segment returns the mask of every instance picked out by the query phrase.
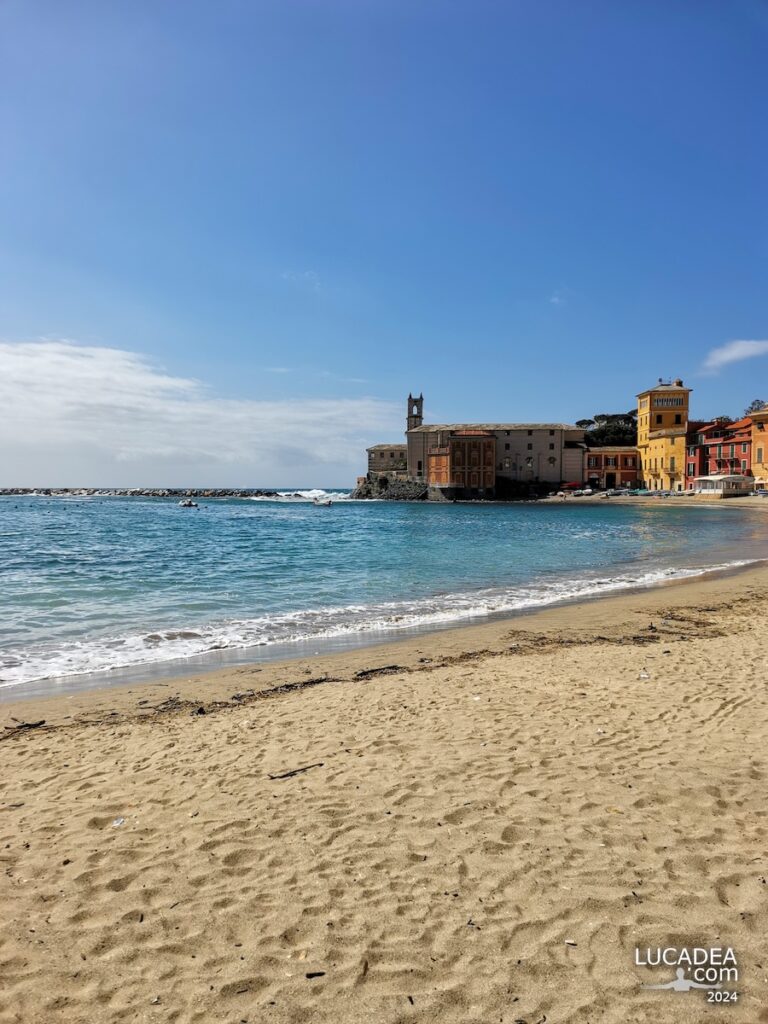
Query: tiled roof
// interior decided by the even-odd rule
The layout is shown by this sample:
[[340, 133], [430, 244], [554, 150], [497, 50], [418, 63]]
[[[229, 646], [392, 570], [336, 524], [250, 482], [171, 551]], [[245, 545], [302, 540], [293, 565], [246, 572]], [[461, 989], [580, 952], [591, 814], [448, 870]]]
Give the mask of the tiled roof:
[[580, 430], [576, 425], [561, 423], [453, 423], [449, 424], [427, 424], [410, 429], [406, 433], [446, 431], [487, 430], [526, 430], [530, 429], [539, 430], [546, 429], [569, 430]]
[[638, 393], [637, 398], [650, 392], [688, 392], [692, 389], [683, 386], [682, 383], [665, 383], [661, 381], [647, 389]]
[[399, 442], [390, 444], [383, 443], [372, 446], [366, 449], [367, 452], [383, 450], [400, 450], [405, 451], [408, 446], [404, 443]]

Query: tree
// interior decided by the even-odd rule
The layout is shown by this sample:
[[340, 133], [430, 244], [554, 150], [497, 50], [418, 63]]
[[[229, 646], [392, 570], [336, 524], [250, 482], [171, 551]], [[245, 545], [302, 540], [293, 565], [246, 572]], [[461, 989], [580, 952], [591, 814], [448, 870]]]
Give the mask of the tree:
[[583, 420], [577, 421], [576, 426], [585, 429], [585, 440], [589, 445], [597, 447], [604, 446], [634, 446], [637, 442], [636, 410], [631, 410], [626, 413], [604, 413], [596, 414], [592, 420]]
[[757, 412], [763, 409], [767, 403], [762, 399], [755, 399], [747, 407], [744, 412], [744, 416], [750, 416], [752, 413]]

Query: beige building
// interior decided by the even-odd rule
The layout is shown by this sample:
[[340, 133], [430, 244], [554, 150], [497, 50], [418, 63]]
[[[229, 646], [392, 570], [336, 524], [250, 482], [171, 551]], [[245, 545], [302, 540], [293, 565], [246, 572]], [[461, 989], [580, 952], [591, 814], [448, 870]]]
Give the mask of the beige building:
[[494, 438], [494, 470], [496, 486], [507, 481], [517, 483], [547, 483], [558, 485], [563, 482], [581, 482], [583, 470], [584, 430], [573, 425], [560, 423], [487, 423], [423, 424], [423, 395], [416, 399], [409, 395], [406, 438], [408, 477], [413, 480], [428, 482], [430, 458], [443, 451], [451, 444], [451, 437], [481, 433]]
[[659, 378], [657, 385], [639, 394], [637, 422], [638, 436], [637, 448], [640, 461], [640, 474], [643, 485], [650, 490], [680, 491], [684, 489], [686, 449], [686, 435], [688, 423], [690, 389], [685, 387], [681, 378], [668, 383]]

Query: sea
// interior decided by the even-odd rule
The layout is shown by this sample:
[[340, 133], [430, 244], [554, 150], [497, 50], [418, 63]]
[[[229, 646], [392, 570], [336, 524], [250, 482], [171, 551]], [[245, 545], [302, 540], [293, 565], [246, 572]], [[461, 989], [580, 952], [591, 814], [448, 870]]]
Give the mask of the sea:
[[[446, 504], [355, 501], [340, 491], [282, 491], [275, 499], [199, 499], [198, 508], [180, 508], [176, 500], [135, 497], [0, 496], [0, 700], [60, 693], [271, 659], [320, 653], [510, 615], [532, 609], [753, 564], [768, 557], [768, 521], [760, 511], [721, 505], [680, 506], [672, 498], [644, 506], [607, 501], [580, 504], [576, 497], [564, 503]], [[331, 506], [317, 506], [312, 499], [329, 497]]]

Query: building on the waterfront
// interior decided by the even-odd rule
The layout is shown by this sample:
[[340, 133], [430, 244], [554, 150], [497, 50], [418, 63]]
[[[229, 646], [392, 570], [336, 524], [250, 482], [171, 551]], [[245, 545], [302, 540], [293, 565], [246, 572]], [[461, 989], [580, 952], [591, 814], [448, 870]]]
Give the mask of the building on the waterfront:
[[718, 420], [710, 423], [690, 422], [686, 438], [686, 490], [701, 490], [698, 481], [707, 477], [743, 476], [749, 480], [748, 486], [752, 487], [752, 439], [753, 425], [751, 416], [737, 421]]
[[424, 482], [451, 492], [461, 492], [460, 496], [472, 496], [467, 492], [478, 492], [478, 496], [499, 497], [516, 485], [547, 483], [555, 486], [565, 481], [581, 481], [583, 468], [584, 431], [572, 425], [560, 423], [486, 423], [426, 424], [420, 423], [406, 430], [408, 479]]
[[381, 443], [366, 449], [367, 455], [367, 469], [369, 477], [381, 475], [390, 475], [405, 478], [407, 474], [407, 446], [403, 443]]
[[680, 491], [684, 490], [686, 449], [690, 389], [685, 387], [681, 378], [668, 383], [660, 379], [655, 386], [638, 394], [638, 442], [637, 446], [640, 463], [640, 475], [644, 486], [651, 490]]
[[496, 442], [493, 432], [479, 429], [457, 429], [441, 439], [442, 443], [429, 449], [427, 453], [427, 482], [429, 486], [464, 493], [471, 492], [481, 496], [495, 494], [496, 475], [495, 458]]
[[768, 404], [761, 409], [752, 413], [750, 417], [752, 422], [751, 431], [751, 460], [752, 470], [756, 488], [768, 488]]
[[386, 483], [382, 478], [403, 479], [433, 489], [435, 497], [502, 497], [508, 494], [528, 493], [526, 485], [556, 485], [569, 481], [581, 482], [583, 477], [584, 430], [573, 425], [560, 423], [477, 423], [423, 424], [423, 395], [409, 395], [407, 401], [406, 444], [379, 444], [368, 448], [368, 481]]
[[752, 478], [741, 474], [714, 474], [696, 478], [693, 482], [694, 485], [692, 489], [695, 493], [707, 497], [723, 498], [744, 496], [752, 493], [753, 489]]
[[637, 488], [639, 481], [639, 466], [638, 451], [635, 446], [605, 446], [603, 447], [587, 447], [584, 452], [584, 461], [583, 480], [594, 489]]

